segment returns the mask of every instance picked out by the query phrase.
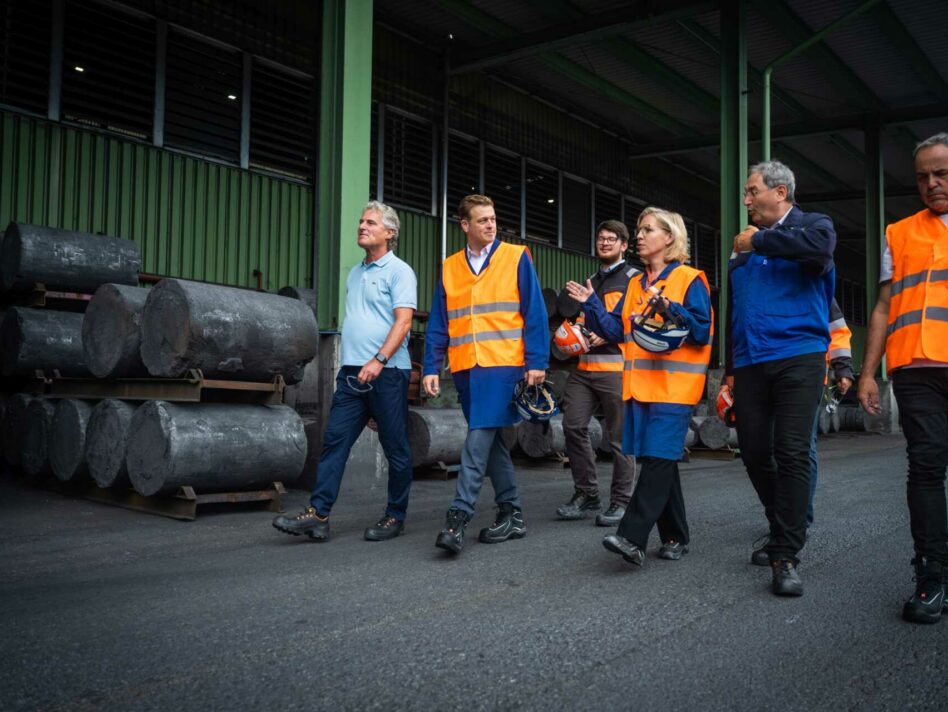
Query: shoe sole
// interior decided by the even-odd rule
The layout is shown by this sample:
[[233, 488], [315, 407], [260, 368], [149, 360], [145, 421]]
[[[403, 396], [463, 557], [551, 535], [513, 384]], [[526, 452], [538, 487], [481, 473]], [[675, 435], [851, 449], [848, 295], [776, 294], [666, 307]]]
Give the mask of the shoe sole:
[[283, 533], [295, 536], [305, 535], [314, 541], [323, 542], [329, 540], [329, 535], [317, 535], [311, 531], [297, 531], [287, 528], [282, 527], [274, 523], [272, 527]]
[[436, 547], [447, 551], [455, 555], [460, 553], [463, 545], [458, 545], [453, 542], [453, 540], [449, 540], [439, 535], [435, 545]]
[[618, 547], [607, 541], [603, 541], [603, 546], [609, 551], [620, 555], [626, 561], [640, 567], [642, 566], [644, 562], [629, 556]]
[[799, 597], [803, 596], [803, 592], [802, 588], [798, 589], [778, 591], [776, 588], [772, 587], [772, 591], [774, 595], [781, 597]]
[[511, 539], [520, 539], [524, 538], [526, 534], [526, 530], [525, 529], [519, 532], [513, 532], [508, 535], [501, 538], [492, 538], [483, 531], [479, 535], [479, 541], [482, 543], [492, 544], [497, 543], [501, 543]]
[[678, 552], [660, 551], [659, 558], [676, 561], [681, 559], [684, 554], [688, 553], [688, 548], [684, 547], [682, 551]]
[[595, 522], [596, 526], [603, 527], [617, 527], [621, 521], [621, 517], [617, 518], [613, 521], [607, 520], [600, 516], [597, 516]]
[[583, 510], [576, 514], [564, 514], [558, 511], [556, 514], [558, 519], [564, 521], [576, 521], [589, 518], [590, 516], [601, 512], [601, 507], [593, 510]]

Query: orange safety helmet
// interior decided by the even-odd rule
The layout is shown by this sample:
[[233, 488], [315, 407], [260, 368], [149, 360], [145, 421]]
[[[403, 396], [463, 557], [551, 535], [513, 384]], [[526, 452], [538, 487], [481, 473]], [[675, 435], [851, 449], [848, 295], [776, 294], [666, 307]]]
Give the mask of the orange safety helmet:
[[736, 413], [734, 395], [730, 388], [725, 384], [720, 389], [717, 397], [716, 406], [717, 416], [729, 427], [736, 427]]
[[554, 333], [553, 342], [559, 352], [565, 357], [572, 357], [588, 352], [591, 348], [588, 337], [588, 332], [583, 326], [576, 324], [572, 324], [568, 320], [564, 320]]

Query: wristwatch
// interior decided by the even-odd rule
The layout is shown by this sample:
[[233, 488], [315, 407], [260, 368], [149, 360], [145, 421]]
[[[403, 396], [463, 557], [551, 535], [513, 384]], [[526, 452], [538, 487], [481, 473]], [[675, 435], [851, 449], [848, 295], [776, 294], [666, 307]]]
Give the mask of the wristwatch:
[[385, 365], [388, 363], [389, 359], [380, 352], [379, 352], [375, 354], [374, 358], [382, 364]]

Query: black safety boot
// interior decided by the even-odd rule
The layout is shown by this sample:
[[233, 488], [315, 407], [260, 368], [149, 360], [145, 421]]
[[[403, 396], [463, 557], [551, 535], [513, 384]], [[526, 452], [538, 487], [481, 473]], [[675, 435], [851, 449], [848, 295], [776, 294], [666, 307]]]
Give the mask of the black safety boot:
[[327, 541], [330, 537], [330, 530], [329, 517], [321, 517], [311, 505], [305, 509], [298, 515], [291, 517], [280, 515], [275, 518], [272, 523], [275, 528], [287, 534], [296, 535], [305, 534], [315, 541]]
[[798, 597], [803, 595], [803, 587], [802, 582], [796, 570], [796, 566], [791, 560], [785, 559], [779, 559], [771, 562], [772, 570], [772, 591], [775, 595], [782, 596]]
[[586, 518], [589, 514], [601, 511], [602, 507], [601, 501], [598, 495], [593, 496], [577, 489], [569, 502], [559, 507], [556, 512], [558, 518], [564, 520], [577, 520]]
[[668, 560], [680, 560], [684, 553], [688, 553], [688, 546], [679, 542], [673, 540], [669, 540], [661, 545], [659, 552], [659, 557]]
[[613, 534], [605, 536], [602, 543], [604, 547], [611, 552], [619, 554], [627, 561], [638, 566], [642, 566], [645, 561], [645, 552], [632, 542], [618, 535]]
[[439, 534], [436, 541], [436, 547], [444, 549], [454, 554], [459, 554], [463, 546], [465, 528], [470, 520], [470, 516], [465, 512], [459, 509], [451, 508], [447, 513], [445, 526]]
[[929, 560], [926, 556], [919, 556], [911, 561], [915, 568], [915, 578], [916, 586], [914, 594], [903, 606], [903, 620], [920, 623], [935, 623], [939, 621], [943, 612], [948, 611], [948, 602], [945, 595], [945, 577], [946, 569], [941, 563]]
[[364, 538], [369, 541], [385, 541], [396, 537], [402, 534], [404, 530], [404, 523], [399, 521], [392, 515], [384, 514], [375, 525], [368, 527], [364, 533]]
[[770, 565], [770, 561], [767, 549], [770, 539], [770, 534], [757, 538], [753, 545], [753, 550], [750, 559], [751, 564], [759, 566], [766, 566]]
[[523, 538], [526, 533], [523, 517], [522, 510], [508, 503], [500, 503], [498, 507], [497, 514], [493, 523], [488, 527], [481, 530], [478, 539], [483, 543], [498, 543], [513, 539]]
[[625, 506], [615, 503], [611, 503], [609, 507], [603, 512], [597, 515], [595, 522], [597, 526], [604, 527], [613, 527], [618, 526], [625, 514], [626, 510]]

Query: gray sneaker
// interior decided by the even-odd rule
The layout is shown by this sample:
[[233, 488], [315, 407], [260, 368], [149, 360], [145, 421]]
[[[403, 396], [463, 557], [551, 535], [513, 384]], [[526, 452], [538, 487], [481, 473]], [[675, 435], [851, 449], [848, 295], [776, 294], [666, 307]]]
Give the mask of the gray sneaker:
[[597, 515], [595, 522], [597, 526], [604, 527], [616, 527], [621, 521], [627, 509], [623, 506], [612, 502], [606, 511]]

